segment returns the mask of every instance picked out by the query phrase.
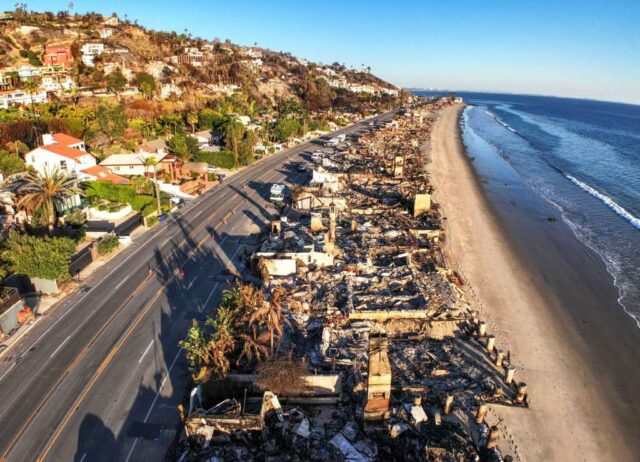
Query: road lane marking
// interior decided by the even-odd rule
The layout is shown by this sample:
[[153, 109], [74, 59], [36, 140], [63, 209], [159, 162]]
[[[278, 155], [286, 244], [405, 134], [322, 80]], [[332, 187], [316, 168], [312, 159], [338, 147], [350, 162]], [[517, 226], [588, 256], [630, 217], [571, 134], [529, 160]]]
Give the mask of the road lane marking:
[[[169, 378], [172, 371], [182, 351], [181, 347], [178, 351], [169, 368], [167, 374], [163, 379], [151, 405], [142, 423], [147, 423], [148, 419], [150, 418], [151, 414], [167, 380]], [[125, 462], [129, 462], [130, 459], [137, 445], [138, 439], [136, 436], [129, 452]]]
[[7, 375], [16, 364], [17, 363], [12, 363], [11, 365], [5, 372], [1, 377], [0, 375], [0, 381]]
[[189, 284], [186, 288], [186, 290], [189, 290], [198, 278], [197, 275]]
[[142, 361], [145, 356], [148, 352], [151, 347], [155, 341], [155, 340], [156, 339], [152, 340], [151, 341], [143, 353], [138, 362], [138, 364], [141, 364]]
[[50, 356], [51, 359], [63, 346], [71, 337], [71, 335], [69, 335], [54, 351]]
[[[61, 424], [57, 427], [56, 431], [37, 460], [42, 461], [46, 459], [48, 454], [75, 412], [79, 407], [81, 403], [100, 377], [115, 355], [119, 352], [123, 345], [133, 332], [166, 288], [175, 278], [177, 274], [173, 274], [158, 290], [152, 299], [146, 304], [144, 308], [111, 350], [104, 359], [79, 397], [75, 400], [74, 404], [67, 413]], [[29, 418], [21, 428], [0, 458], [1, 461], [11, 451], [17, 440], [22, 434], [39, 409], [62, 380], [65, 376], [63, 375], [56, 384], [43, 399], [35, 412], [31, 414]], [[92, 340], [67, 370], [68, 371], [74, 368], [76, 364], [86, 352], [88, 348], [93, 342]], [[208, 235], [199, 242], [195, 248], [199, 248], [210, 239], [210, 235]], [[96, 335], [94, 339], [104, 330], [107, 328], [111, 321], [111, 317]], [[208, 223], [203, 222], [192, 231], [192, 233], [197, 232]], [[135, 292], [117, 309], [119, 310], [126, 305]], [[192, 258], [188, 257], [179, 268], [182, 268]], [[136, 290], [140, 289], [146, 282], [149, 278], [149, 275]], [[185, 239], [179, 247], [188, 241]], [[222, 242], [226, 241], [226, 237], [221, 241]], [[112, 314], [113, 318], [117, 312]], [[168, 255], [163, 261], [169, 258]]]
[[84, 453], [83, 454], [79, 462], [84, 462], [84, 461], [86, 457], [87, 453], [86, 452]]
[[[105, 358], [91, 380], [65, 417], [61, 424], [59, 424], [55, 433], [48, 443], [44, 451], [37, 460], [41, 461], [45, 459], [73, 415], [112, 359], [139, 324], [167, 286], [176, 276], [172, 276], [160, 289], [134, 321]], [[91, 344], [111, 323], [113, 317], [127, 304], [142, 285], [145, 285], [149, 278], [148, 276], [134, 292], [118, 309], [109, 319], [83, 351], [79, 354], [71, 365], [48, 392], [14, 437], [9, 445], [0, 457], [2, 461], [13, 447], [44, 403], [51, 395], [65, 377], [76, 365], [85, 354]], [[272, 166], [293, 155], [299, 155], [298, 151], [291, 152], [285, 151], [280, 155], [276, 155], [271, 158], [271, 162], [260, 163], [262, 171], [257, 168], [253, 175], [259, 176], [267, 171]], [[108, 277], [147, 244], [152, 243], [154, 238], [167, 227], [159, 227], [159, 230], [123, 261], [114, 268], [106, 277]], [[251, 168], [235, 175], [223, 186], [232, 185], [251, 173]], [[203, 222], [190, 232], [194, 233], [198, 231], [208, 223]], [[78, 306], [79, 302], [88, 296], [97, 286], [93, 286], [74, 307]], [[209, 236], [198, 243], [197, 248], [201, 247], [204, 242], [209, 238]], [[164, 262], [175, 253], [175, 250], [162, 261]], [[180, 248], [187, 242], [186, 238], [178, 247]], [[180, 267], [184, 266], [190, 259], [186, 259]], [[218, 200], [227, 195], [223, 192]], [[206, 203], [204, 200], [197, 205]], [[233, 190], [227, 189], [227, 194]]]
[[118, 290], [127, 280], [128, 279], [123, 279], [114, 289], [114, 291]]
[[218, 285], [220, 284], [217, 281], [209, 295], [202, 306], [198, 308], [201, 313], [206, 306], [209, 301], [216, 290]]

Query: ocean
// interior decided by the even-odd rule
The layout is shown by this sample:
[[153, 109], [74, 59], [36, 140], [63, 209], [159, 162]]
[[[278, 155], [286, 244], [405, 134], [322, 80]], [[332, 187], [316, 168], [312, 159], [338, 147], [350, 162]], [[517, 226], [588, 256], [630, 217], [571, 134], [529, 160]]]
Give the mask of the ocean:
[[[470, 159], [484, 166], [484, 175], [498, 175], [506, 186], [516, 175], [518, 184], [522, 184], [557, 212], [579, 241], [597, 254], [603, 261], [618, 291], [620, 307], [640, 325], [640, 106], [605, 102], [537, 96], [458, 92], [468, 105], [461, 120], [463, 141]], [[501, 167], [494, 159], [489, 169], [488, 162], [492, 155], [505, 163]]]

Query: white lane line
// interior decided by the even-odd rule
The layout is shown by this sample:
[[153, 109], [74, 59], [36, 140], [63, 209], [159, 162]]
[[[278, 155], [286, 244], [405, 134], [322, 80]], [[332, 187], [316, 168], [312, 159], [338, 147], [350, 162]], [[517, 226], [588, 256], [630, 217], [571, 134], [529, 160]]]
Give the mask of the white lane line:
[[[160, 395], [166, 382], [170, 375], [179, 357], [182, 352], [181, 348], [177, 353], [168, 370], [167, 374], [162, 381], [158, 391], [143, 421], [145, 424], [148, 421]], [[125, 462], [129, 462], [137, 445], [138, 439], [137, 437], [134, 441], [125, 461]]]
[[145, 356], [148, 352], [155, 341], [156, 340], [151, 340], [151, 341], [143, 353], [138, 362], [138, 364], [141, 364], [142, 361]]
[[75, 306], [74, 304], [69, 310], [65, 312], [48, 328], [34, 341], [32, 345], [29, 349], [35, 345], [53, 329], [68, 313], [72, 311]]
[[123, 279], [119, 284], [118, 283], [114, 289], [114, 291], [120, 288], [127, 280], [128, 279]]
[[186, 290], [189, 290], [198, 278], [197, 275], [189, 284], [186, 288]]
[[199, 310], [201, 313], [206, 306], [209, 301], [216, 290], [218, 285], [220, 284], [217, 281], [209, 295], [205, 301], [202, 306], [199, 307]]
[[196, 214], [193, 218], [196, 218], [200, 216], [204, 211], [205, 210], [202, 210]]
[[68, 335], [65, 340], [58, 346], [50, 356], [51, 359], [63, 346], [71, 337], [71, 335]]
[[86, 457], [87, 453], [83, 453], [83, 454], [79, 462], [84, 462], [84, 461]]
[[1, 377], [0, 375], [0, 381], [7, 375], [16, 364], [17, 363], [13, 363], [5, 372]]

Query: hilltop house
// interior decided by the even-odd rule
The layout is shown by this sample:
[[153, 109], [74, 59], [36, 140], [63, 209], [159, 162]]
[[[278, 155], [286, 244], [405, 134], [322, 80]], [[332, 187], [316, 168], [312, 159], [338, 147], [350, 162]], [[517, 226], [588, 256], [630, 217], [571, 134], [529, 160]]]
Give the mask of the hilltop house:
[[82, 60], [85, 65], [89, 67], [94, 67], [94, 61], [96, 57], [101, 55], [105, 51], [105, 47], [103, 43], [85, 43], [80, 50], [82, 53]]
[[207, 59], [207, 55], [195, 47], [185, 47], [184, 50], [175, 57], [175, 62], [182, 64], [189, 64], [195, 67], [200, 67], [204, 65]]
[[64, 91], [68, 91], [75, 87], [75, 83], [73, 79], [69, 76], [64, 74], [50, 74], [42, 77], [41, 86], [47, 93], [55, 93], [61, 95]]
[[43, 64], [46, 66], [61, 66], [66, 68], [73, 66], [73, 58], [70, 45], [48, 45], [45, 47], [45, 51], [43, 59]]
[[108, 169], [98, 166], [94, 157], [86, 151], [84, 142], [77, 138], [61, 133], [55, 134], [45, 134], [42, 138], [42, 145], [36, 148], [25, 155], [25, 161], [27, 165], [33, 168], [42, 175], [58, 170], [76, 176], [79, 181], [107, 181], [117, 184], [129, 184], [129, 179], [111, 173]]

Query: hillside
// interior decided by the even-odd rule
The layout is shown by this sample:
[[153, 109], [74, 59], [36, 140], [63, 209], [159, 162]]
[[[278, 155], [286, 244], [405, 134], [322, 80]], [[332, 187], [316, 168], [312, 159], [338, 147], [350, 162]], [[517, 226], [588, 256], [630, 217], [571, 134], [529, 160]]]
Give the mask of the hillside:
[[[243, 89], [258, 106], [273, 107], [290, 97], [296, 98], [307, 110], [316, 111], [335, 109], [350, 112], [360, 112], [393, 102], [399, 89], [365, 71], [350, 70], [338, 64], [320, 65], [287, 54], [256, 47], [242, 47], [229, 42], [209, 41], [184, 34], [156, 31], [114, 17], [106, 18], [97, 14], [71, 16], [66, 13], [28, 13], [19, 9], [5, 16], [0, 26], [0, 71], [15, 70], [25, 66], [38, 66], [45, 61], [47, 47], [69, 46], [73, 59], [70, 74], [85, 97], [99, 95], [110, 87], [108, 75], [118, 71], [127, 79], [123, 86], [135, 85], [136, 74], [142, 71], [152, 75], [158, 84], [153, 99], [166, 100], [179, 95], [181, 103], [176, 109], [182, 109], [203, 98], [214, 98]], [[89, 54], [94, 54], [93, 65], [87, 65]], [[87, 51], [87, 46], [96, 45], [96, 50]]]

